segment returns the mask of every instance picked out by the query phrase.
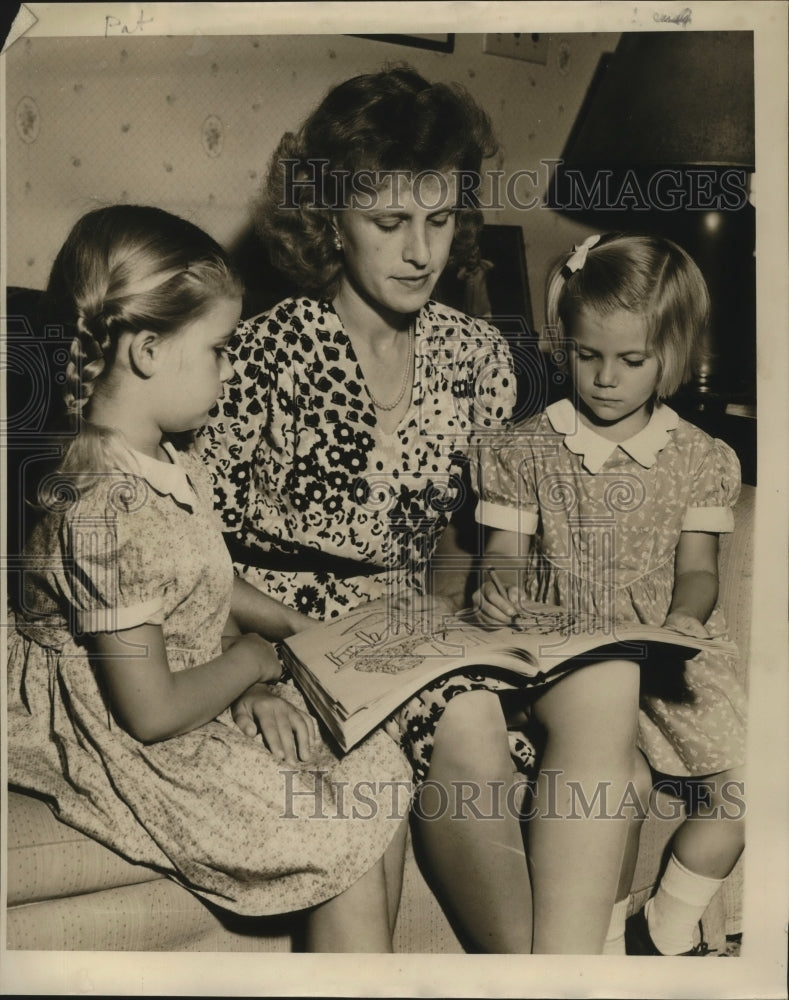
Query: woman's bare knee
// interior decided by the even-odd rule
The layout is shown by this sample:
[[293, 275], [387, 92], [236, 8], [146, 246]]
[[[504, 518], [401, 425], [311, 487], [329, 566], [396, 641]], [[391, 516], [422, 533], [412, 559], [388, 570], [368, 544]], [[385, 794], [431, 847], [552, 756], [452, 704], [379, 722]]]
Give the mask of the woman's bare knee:
[[473, 691], [454, 697], [444, 711], [435, 731], [435, 740], [431, 764], [431, 777], [436, 764], [460, 771], [467, 777], [480, 775], [486, 778], [494, 777], [500, 770], [509, 773], [512, 769], [505, 718], [497, 695], [488, 691]]
[[567, 739], [574, 743], [580, 741], [594, 745], [598, 744], [602, 733], [609, 746], [620, 745], [623, 750], [634, 743], [638, 720], [639, 670], [637, 663], [623, 660], [611, 660], [587, 666], [575, 671], [556, 683], [535, 701], [533, 712], [535, 718], [545, 729], [549, 738]]

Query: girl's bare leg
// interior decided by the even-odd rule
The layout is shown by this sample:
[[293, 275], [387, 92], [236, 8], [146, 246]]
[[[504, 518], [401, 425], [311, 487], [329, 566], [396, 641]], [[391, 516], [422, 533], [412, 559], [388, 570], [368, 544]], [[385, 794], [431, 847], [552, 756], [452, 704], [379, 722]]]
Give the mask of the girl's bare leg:
[[554, 685], [534, 703], [534, 716], [546, 728], [546, 744], [529, 823], [529, 861], [533, 888], [535, 953], [601, 954], [612, 911], [624, 856], [629, 820], [625, 813], [616, 816], [632, 776], [638, 713], [639, 671], [637, 664], [626, 661], [608, 661], [581, 669]]
[[697, 800], [690, 805], [690, 814], [677, 833], [672, 844], [672, 853], [655, 894], [647, 903], [644, 910], [652, 943], [662, 954], [673, 955], [690, 953], [696, 943], [697, 927], [711, 901], [736, 863], [744, 845], [744, 803], [742, 797], [742, 770], [737, 768], [690, 782], [688, 789]]
[[415, 816], [416, 827], [436, 892], [458, 920], [474, 949], [490, 953], [528, 953], [532, 947], [531, 894], [520, 822], [508, 791], [517, 779], [510, 754], [504, 717], [497, 695], [487, 691], [473, 691], [455, 697], [446, 708], [437, 727], [428, 779], [421, 789]]
[[392, 947], [384, 863], [381, 858], [374, 866], [344, 892], [311, 910], [307, 917], [306, 926], [305, 949], [309, 952], [336, 953], [392, 953]]
[[406, 840], [408, 831], [407, 820], [404, 820], [385, 853], [383, 859], [387, 906], [390, 936], [394, 935], [402, 891], [405, 857]]
[[[700, 805], [686, 820], [677, 832], [672, 843], [673, 853], [686, 868], [697, 874], [708, 878], [723, 879], [731, 872], [743, 849], [745, 832], [743, 785], [744, 774], [742, 768], [734, 768], [695, 782], [694, 794], [706, 790], [708, 798], [705, 805]], [[696, 799], [701, 799], [703, 795], [696, 794]]]

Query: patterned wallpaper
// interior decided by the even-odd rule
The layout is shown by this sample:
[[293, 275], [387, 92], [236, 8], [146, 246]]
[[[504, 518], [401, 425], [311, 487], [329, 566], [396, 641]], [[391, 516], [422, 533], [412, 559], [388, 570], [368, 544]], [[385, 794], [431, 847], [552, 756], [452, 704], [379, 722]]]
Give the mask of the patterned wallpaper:
[[[351, 75], [380, 68], [384, 63], [406, 61], [429, 78], [463, 82], [489, 112], [503, 147], [494, 166], [509, 173], [525, 169], [538, 169], [538, 195], [543, 194], [548, 172], [538, 166], [541, 158], [558, 158], [601, 53], [614, 49], [618, 34], [549, 35], [547, 64], [528, 63], [483, 53], [481, 34], [457, 34], [453, 53], [443, 53], [350, 36], [212, 36], [19, 39], [7, 52], [7, 283], [42, 288], [54, 255], [76, 217], [93, 207], [113, 202], [152, 203], [192, 219], [230, 248], [248, 229], [248, 210], [275, 144], [282, 132], [296, 127], [329, 87]], [[587, 232], [574, 223], [544, 209], [520, 210], [510, 207], [487, 214], [487, 221], [523, 225], [535, 321], [541, 322], [544, 275], [551, 258]]]

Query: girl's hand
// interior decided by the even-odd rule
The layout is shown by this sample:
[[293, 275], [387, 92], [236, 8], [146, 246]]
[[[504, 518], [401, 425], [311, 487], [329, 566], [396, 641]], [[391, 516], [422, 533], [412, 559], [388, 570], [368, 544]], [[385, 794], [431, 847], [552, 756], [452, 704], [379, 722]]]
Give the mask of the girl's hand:
[[222, 643], [223, 653], [233, 648], [253, 658], [259, 672], [258, 680], [264, 683], [272, 683], [278, 681], [282, 676], [284, 670], [273, 646], [255, 632], [242, 635], [230, 635], [226, 634], [222, 636]]
[[253, 738], [259, 732], [273, 757], [292, 765], [309, 760], [319, 739], [317, 725], [312, 716], [298, 709], [287, 701], [258, 684], [253, 686], [231, 705], [231, 713], [236, 724], [245, 735]]
[[682, 634], [698, 638], [705, 638], [709, 637], [709, 632], [703, 623], [689, 613], [681, 611], [673, 611], [666, 618], [663, 626], [672, 629]]
[[518, 613], [517, 601], [521, 595], [518, 586], [506, 586], [489, 579], [472, 596], [472, 605], [480, 622], [501, 625], [511, 624]]

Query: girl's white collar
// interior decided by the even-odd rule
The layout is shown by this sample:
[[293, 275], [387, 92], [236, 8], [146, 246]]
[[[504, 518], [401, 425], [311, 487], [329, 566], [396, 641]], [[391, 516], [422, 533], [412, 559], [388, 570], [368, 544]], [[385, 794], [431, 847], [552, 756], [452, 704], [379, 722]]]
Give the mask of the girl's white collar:
[[619, 447], [645, 468], [649, 468], [655, 463], [658, 454], [668, 442], [671, 433], [679, 424], [679, 415], [666, 404], [656, 404], [647, 426], [625, 441], [616, 443], [602, 437], [591, 428], [581, 422], [579, 414], [569, 399], [563, 399], [547, 407], [545, 412], [554, 430], [563, 435], [566, 447], [572, 452], [581, 456], [584, 469], [595, 475]]
[[167, 462], [154, 459], [147, 455], [127, 446], [130, 453], [137, 467], [136, 470], [154, 490], [164, 496], [170, 495], [178, 502], [191, 508], [194, 504], [195, 494], [186, 472], [180, 464], [177, 451], [169, 441], [161, 444], [171, 461]]

